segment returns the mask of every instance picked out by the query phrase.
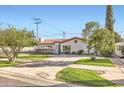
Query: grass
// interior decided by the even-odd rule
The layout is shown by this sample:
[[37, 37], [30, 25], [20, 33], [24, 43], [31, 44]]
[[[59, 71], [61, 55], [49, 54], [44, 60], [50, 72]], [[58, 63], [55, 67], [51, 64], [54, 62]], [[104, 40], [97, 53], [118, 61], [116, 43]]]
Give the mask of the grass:
[[92, 59], [88, 58], [81, 58], [81, 59], [75, 62], [74, 64], [78, 64], [87, 65], [100, 66], [113, 67], [114, 67], [114, 66], [111, 60], [107, 59], [96, 59], [96, 61], [94, 62], [90, 60]]
[[66, 68], [61, 71], [57, 73], [56, 78], [57, 80], [66, 82], [74, 84], [87, 85], [88, 86], [101, 87], [116, 86], [120, 86], [110, 81], [105, 79], [100, 76], [94, 71], [80, 69], [74, 68]]
[[7, 67], [16, 66], [20, 64], [21, 64], [21, 62], [17, 62], [11, 63], [7, 61], [0, 61], [0, 67]]
[[18, 58], [18, 59], [22, 59], [35, 61], [41, 61], [41, 60], [51, 57], [49, 55], [45, 55], [35, 54], [20, 54]]
[[[31, 61], [35, 62], [40, 61], [47, 58], [52, 57], [50, 55], [46, 55], [36, 54], [19, 54], [18, 58], [17, 59], [31, 60]], [[7, 58], [5, 54], [0, 54], [0, 58]]]

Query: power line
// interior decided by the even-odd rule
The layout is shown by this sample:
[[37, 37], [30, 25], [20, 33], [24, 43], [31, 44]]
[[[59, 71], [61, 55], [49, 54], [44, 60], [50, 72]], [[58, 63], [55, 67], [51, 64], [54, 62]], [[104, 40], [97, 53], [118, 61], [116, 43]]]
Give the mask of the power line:
[[49, 37], [54, 38], [61, 37], [56, 35], [51, 35], [39, 34], [43, 37]]
[[58, 31], [58, 30], [62, 32], [65, 31], [63, 32], [68, 32], [63, 29], [59, 28], [56, 26], [45, 21], [43, 21], [44, 23]]
[[82, 36], [81, 33], [70, 33], [62, 32], [64, 33], [52, 34], [39, 34], [43, 37], [47, 37], [45, 36], [52, 37], [56, 38], [56, 37], [60, 38], [62, 36], [64, 40], [66, 35], [66, 39], [70, 34], [71, 36], [77, 34]]
[[[40, 18], [40, 19], [42, 22], [43, 23], [44, 23], [58, 31], [58, 30], [62, 32], [65, 31], [65, 30], [54, 25]], [[23, 13], [23, 16], [27, 16], [27, 18], [31, 20], [35, 18], [30, 15], [27, 15], [27, 14], [21, 11], [20, 10], [21, 14], [20, 12], [21, 16]], [[19, 10], [13, 7], [8, 6], [6, 7], [9, 7], [10, 10], [10, 8], [17, 11]]]

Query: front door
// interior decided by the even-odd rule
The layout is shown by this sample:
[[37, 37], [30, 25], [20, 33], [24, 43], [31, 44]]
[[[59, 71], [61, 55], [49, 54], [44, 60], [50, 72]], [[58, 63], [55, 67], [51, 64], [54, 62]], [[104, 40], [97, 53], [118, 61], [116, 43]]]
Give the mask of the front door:
[[58, 54], [62, 53], [61, 52], [61, 45], [58, 45]]

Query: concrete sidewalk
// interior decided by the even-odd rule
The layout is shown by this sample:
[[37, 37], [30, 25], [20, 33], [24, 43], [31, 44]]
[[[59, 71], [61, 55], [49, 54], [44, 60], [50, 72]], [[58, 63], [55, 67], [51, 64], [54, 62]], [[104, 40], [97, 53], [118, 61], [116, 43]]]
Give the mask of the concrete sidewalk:
[[115, 58], [111, 58], [112, 62], [115, 64], [116, 68], [119, 68], [124, 74], [124, 59], [116, 57]]
[[113, 63], [116, 67], [116, 71], [110, 72], [112, 71], [106, 71], [106, 73], [101, 76], [104, 77], [104, 78], [112, 81], [118, 84], [123, 85], [124, 85], [124, 63], [122, 59], [115, 57], [117, 58], [111, 58], [111, 59]]

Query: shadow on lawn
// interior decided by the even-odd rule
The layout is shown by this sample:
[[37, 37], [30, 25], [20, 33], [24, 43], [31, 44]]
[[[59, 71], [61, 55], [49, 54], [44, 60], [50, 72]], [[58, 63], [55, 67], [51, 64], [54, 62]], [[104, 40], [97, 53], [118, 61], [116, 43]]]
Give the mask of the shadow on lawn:
[[44, 62], [30, 63], [22, 64], [16, 67], [39, 67], [52, 66], [61, 66], [59, 67], [63, 66], [67, 66], [73, 64], [73, 61], [68, 62], [60, 61], [52, 62], [54, 61], [44, 61]]

